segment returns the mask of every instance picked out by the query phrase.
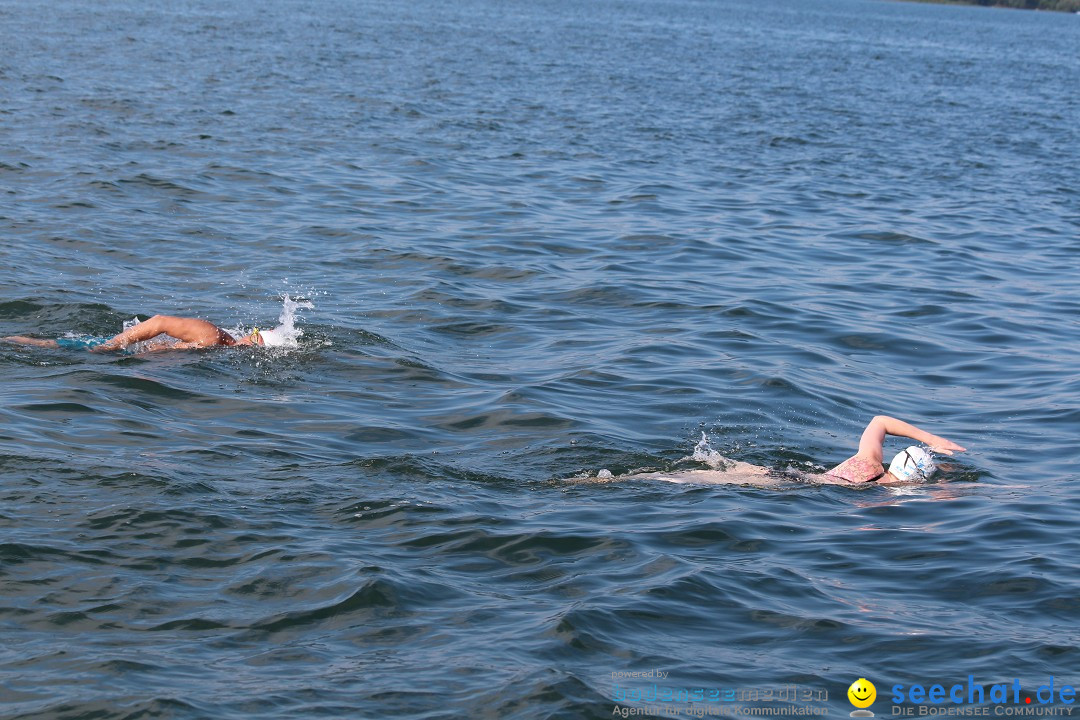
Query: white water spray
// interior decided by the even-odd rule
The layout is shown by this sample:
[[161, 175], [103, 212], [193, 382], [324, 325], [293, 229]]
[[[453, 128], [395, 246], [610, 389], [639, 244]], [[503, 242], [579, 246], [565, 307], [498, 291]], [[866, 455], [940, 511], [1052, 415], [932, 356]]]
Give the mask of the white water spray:
[[299, 339], [303, 334], [302, 328], [295, 326], [298, 318], [298, 310], [305, 309], [313, 309], [313, 304], [308, 300], [295, 300], [285, 293], [283, 300], [283, 308], [279, 318], [279, 325], [272, 330], [261, 331], [266, 346], [293, 348], [299, 347]]
[[695, 446], [691, 458], [696, 461], [705, 463], [714, 469], [724, 469], [726, 464], [731, 462], [720, 453], [711, 447], [708, 435], [703, 431], [701, 439]]

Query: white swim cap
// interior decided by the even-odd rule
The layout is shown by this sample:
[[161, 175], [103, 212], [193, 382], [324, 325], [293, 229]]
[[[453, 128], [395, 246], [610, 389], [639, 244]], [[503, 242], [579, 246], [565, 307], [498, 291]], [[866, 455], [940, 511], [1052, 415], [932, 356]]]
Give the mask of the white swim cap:
[[930, 454], [920, 447], [911, 446], [897, 454], [889, 465], [889, 473], [901, 481], [909, 481], [929, 478], [936, 472], [937, 468]]
[[259, 332], [265, 346], [280, 346], [284, 345], [286, 341], [282, 334], [279, 330], [267, 330]]

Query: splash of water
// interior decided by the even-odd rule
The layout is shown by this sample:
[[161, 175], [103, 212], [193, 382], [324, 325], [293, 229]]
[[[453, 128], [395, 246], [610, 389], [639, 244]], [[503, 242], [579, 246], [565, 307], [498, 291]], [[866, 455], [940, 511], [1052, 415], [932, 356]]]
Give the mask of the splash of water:
[[[296, 324], [299, 319], [299, 310], [306, 309], [311, 309], [315, 306], [309, 301], [305, 300], [294, 299], [286, 293], [283, 297], [283, 307], [278, 319], [278, 325], [272, 329], [260, 329], [265, 345], [269, 347], [282, 348], [287, 350], [299, 347], [299, 340], [304, 334], [302, 329]], [[247, 328], [243, 326], [238, 326], [228, 331], [235, 337], [248, 336], [254, 328]]]
[[692, 460], [705, 463], [714, 469], [724, 469], [729, 460], [720, 453], [711, 447], [708, 435], [703, 431], [701, 439], [695, 446], [691, 458]]
[[272, 330], [264, 331], [263, 336], [267, 345], [289, 348], [295, 348], [299, 346], [299, 340], [303, 333], [302, 328], [296, 326], [296, 322], [299, 318], [298, 311], [302, 309], [311, 309], [315, 306], [308, 300], [295, 300], [286, 293], [283, 298], [283, 308], [278, 320], [279, 325]]

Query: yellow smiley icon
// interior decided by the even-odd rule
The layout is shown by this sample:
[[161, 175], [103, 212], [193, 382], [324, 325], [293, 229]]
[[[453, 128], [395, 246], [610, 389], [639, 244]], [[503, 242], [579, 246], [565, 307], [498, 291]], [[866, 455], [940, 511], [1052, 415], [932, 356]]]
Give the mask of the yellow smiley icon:
[[851, 685], [848, 690], [848, 697], [850, 702], [857, 708], [867, 708], [872, 704], [876, 698], [876, 688], [872, 683], [864, 678], [860, 678]]

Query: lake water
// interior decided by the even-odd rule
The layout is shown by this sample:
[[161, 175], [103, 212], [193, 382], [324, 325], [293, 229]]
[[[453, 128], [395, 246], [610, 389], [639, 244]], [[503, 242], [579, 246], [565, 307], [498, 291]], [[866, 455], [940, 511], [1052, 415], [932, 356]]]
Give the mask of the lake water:
[[[0, 345], [0, 716], [7, 718], [613, 718], [615, 709], [645, 708], [651, 685], [763, 691], [798, 685], [817, 699], [728, 704], [732, 709], [808, 707], [847, 717], [847, 686], [862, 676], [878, 685], [877, 716], [891, 715], [891, 686], [959, 682], [1079, 685], [1080, 370], [1080, 21], [1073, 15], [861, 0], [411, 0], [0, 2], [0, 335], [111, 335], [137, 315], [196, 315], [230, 328], [275, 325], [286, 295], [312, 304], [298, 311], [299, 348], [124, 355]], [[936, 482], [903, 488], [755, 487], [589, 481], [598, 474], [699, 468], [695, 445], [779, 469], [821, 470], [852, 455], [865, 422], [880, 412], [904, 418], [970, 448]], [[681, 716], [720, 705], [667, 703]], [[612, 675], [661, 670], [665, 679]]]

